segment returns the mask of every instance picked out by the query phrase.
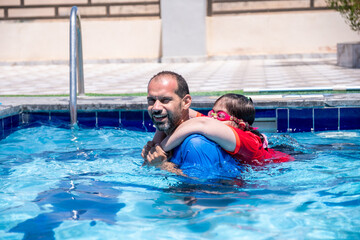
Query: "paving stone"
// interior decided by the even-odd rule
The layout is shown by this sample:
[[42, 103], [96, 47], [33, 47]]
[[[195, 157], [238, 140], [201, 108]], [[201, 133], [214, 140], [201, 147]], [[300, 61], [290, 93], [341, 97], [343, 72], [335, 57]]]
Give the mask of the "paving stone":
[[[301, 56], [288, 58], [284, 57], [276, 59], [257, 59], [245, 58], [234, 60], [218, 60], [202, 62], [177, 63], [89, 63], [84, 65], [85, 87], [85, 92], [109, 94], [114, 93], [129, 93], [141, 91], [145, 92], [148, 81], [156, 73], [163, 70], [173, 70], [183, 75], [191, 87], [190, 92], [220, 90], [239, 90], [252, 87], [271, 90], [288, 87], [302, 89], [316, 86], [329, 88], [340, 85], [344, 87], [360, 86], [360, 69], [349, 69], [336, 66], [336, 55], [332, 55], [318, 58]], [[40, 94], [68, 94], [69, 78], [69, 66], [65, 64], [44, 64], [40, 65], [35, 63], [27, 65], [12, 65], [0, 64], [0, 76], [1, 82], [0, 95], [15, 94], [21, 95]]]

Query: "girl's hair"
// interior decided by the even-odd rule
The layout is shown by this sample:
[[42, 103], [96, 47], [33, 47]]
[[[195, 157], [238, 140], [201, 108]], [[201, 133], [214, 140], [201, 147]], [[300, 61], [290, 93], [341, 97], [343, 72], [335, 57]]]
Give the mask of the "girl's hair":
[[255, 108], [252, 99], [249, 97], [244, 96], [239, 94], [229, 93], [218, 98], [215, 103], [216, 104], [221, 100], [223, 105], [224, 105], [229, 114], [230, 115], [235, 117], [244, 121], [246, 125], [244, 130], [249, 131], [260, 137], [261, 141], [263, 142], [265, 141], [264, 137], [260, 132], [256, 130], [250, 126], [254, 123], [255, 117]]

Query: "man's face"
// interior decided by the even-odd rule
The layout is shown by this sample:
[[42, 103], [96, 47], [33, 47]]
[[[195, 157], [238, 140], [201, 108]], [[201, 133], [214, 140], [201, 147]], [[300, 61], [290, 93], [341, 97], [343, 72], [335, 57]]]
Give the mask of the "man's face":
[[158, 130], [163, 131], [168, 135], [174, 131], [176, 127], [184, 121], [183, 116], [183, 101], [175, 92], [178, 88], [176, 80], [172, 75], [161, 75], [153, 79], [152, 79], [148, 86], [148, 94], [147, 98], [148, 106], [148, 112], [154, 124]]

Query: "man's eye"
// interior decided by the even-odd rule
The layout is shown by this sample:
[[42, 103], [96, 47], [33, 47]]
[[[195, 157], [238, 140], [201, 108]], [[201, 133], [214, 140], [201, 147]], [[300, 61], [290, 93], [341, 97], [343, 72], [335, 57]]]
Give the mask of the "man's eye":
[[156, 101], [152, 99], [148, 99], [147, 101], [149, 105], [153, 105], [155, 102]]
[[169, 103], [170, 101], [170, 99], [163, 99], [161, 102], [165, 104]]

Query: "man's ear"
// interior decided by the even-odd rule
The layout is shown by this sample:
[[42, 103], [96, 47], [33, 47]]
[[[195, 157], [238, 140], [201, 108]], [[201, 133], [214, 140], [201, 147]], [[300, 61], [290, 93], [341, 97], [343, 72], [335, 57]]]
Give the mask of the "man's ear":
[[190, 108], [192, 100], [191, 96], [188, 94], [187, 95], [186, 94], [182, 100], [183, 104], [183, 109], [187, 109], [186, 110]]

